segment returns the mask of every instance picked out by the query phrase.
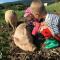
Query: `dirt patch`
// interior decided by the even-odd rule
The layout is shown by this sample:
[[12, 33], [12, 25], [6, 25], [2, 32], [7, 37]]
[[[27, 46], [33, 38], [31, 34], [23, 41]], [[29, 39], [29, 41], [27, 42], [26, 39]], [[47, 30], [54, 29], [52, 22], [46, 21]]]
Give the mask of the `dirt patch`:
[[41, 48], [38, 50], [32, 53], [33, 52], [26, 52], [22, 50], [15, 46], [14, 42], [12, 40], [12, 36], [11, 38], [12, 32], [13, 31], [9, 31], [8, 33], [8, 28], [7, 30], [6, 25], [5, 25], [1, 28], [3, 29], [0, 33], [0, 49], [2, 53], [2, 58], [3, 56], [2, 60], [60, 60], [60, 47], [59, 47], [52, 49], [47, 49]]
[[30, 52], [25, 52], [20, 49], [16, 47], [16, 48], [11, 51], [11, 56], [12, 56], [11, 60], [14, 60], [12, 59], [17, 60], [60, 60], [60, 48], [51, 49], [47, 50], [49, 49], [45, 49], [41, 48], [41, 49], [37, 51], [32, 53]]

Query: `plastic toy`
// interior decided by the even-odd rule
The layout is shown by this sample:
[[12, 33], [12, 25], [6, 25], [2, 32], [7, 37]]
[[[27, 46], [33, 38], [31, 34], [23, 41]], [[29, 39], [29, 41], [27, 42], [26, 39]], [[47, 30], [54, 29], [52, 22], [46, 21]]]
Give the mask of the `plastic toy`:
[[44, 45], [44, 47], [48, 49], [53, 48], [55, 48], [59, 46], [59, 45], [58, 41], [52, 38], [48, 39], [44, 42], [45, 47]]

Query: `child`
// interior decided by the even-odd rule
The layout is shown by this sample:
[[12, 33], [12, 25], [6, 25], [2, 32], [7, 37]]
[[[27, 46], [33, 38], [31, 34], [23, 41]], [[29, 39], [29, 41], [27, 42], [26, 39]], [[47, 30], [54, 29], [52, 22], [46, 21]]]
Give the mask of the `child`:
[[[41, 33], [45, 38], [46, 40], [42, 46], [43, 47], [48, 48], [46, 49], [53, 48], [59, 46], [58, 40], [57, 42], [53, 37], [53, 33], [54, 34], [52, 29], [50, 27], [46, 26], [47, 25], [43, 22], [39, 23], [41, 24], [35, 23], [34, 26], [35, 26], [32, 31], [32, 35], [36, 35], [37, 33]], [[37, 28], [38, 28], [38, 29], [37, 30]]]
[[[53, 30], [54, 34], [53, 37], [57, 40], [60, 41], [60, 28], [59, 27], [60, 27], [59, 21], [60, 22], [60, 17], [54, 14], [49, 14], [49, 13], [48, 14], [42, 2], [38, 0], [32, 1], [31, 6], [30, 6], [32, 10], [32, 13], [34, 15], [34, 18], [38, 14], [39, 17], [37, 18], [39, 20], [40, 19], [43, 18], [45, 21], [44, 22], [46, 22], [47, 26], [49, 26]], [[39, 7], [35, 7], [35, 5]], [[38, 13], [35, 13], [37, 11]], [[39, 5], [39, 6], [38, 5]]]
[[46, 25], [47, 24], [43, 22], [43, 24], [42, 22], [39, 30], [39, 31], [43, 36], [44, 34], [44, 36], [46, 40], [46, 41], [44, 42], [45, 48], [49, 48], [47, 49], [52, 48], [59, 46], [59, 44], [57, 40], [56, 39], [55, 40], [53, 36], [54, 34], [52, 29]]
[[[32, 15], [32, 11], [30, 7], [28, 7], [25, 11], [24, 17], [26, 18], [27, 25], [31, 26], [29, 27], [35, 26], [32, 24], [37, 23], [38, 23], [38, 18], [37, 20], [38, 17], [36, 14], [37, 17], [34, 17], [33, 13]], [[33, 29], [32, 28], [32, 30], [33, 30]], [[32, 32], [32, 31], [31, 30], [31, 32]]]
[[[53, 31], [54, 34], [52, 34], [52, 37], [56, 39], [55, 41], [60, 41], [60, 28], [58, 26], [60, 26], [59, 22], [60, 22], [60, 19], [59, 16], [55, 15], [55, 14], [49, 14], [49, 13], [48, 14], [43, 4], [40, 0], [34, 0], [34, 1], [33, 0], [30, 6], [32, 10], [32, 13], [34, 15], [35, 18], [37, 14], [40, 16], [37, 18], [39, 20], [42, 18], [44, 19], [44, 22], [46, 23], [47, 26], [50, 27]], [[42, 32], [41, 33], [44, 34], [44, 36], [46, 37], [45, 31], [49, 31], [48, 29], [42, 28]], [[35, 26], [33, 30], [35, 31], [36, 28], [37, 27], [37, 25]], [[50, 41], [50, 39], [48, 39], [47, 41], [49, 40]], [[38, 13], [35, 13], [38, 12]], [[36, 31], [37, 32], [38, 30]], [[36, 34], [35, 32], [34, 33]], [[54, 40], [54, 39], [51, 39]], [[50, 33], [49, 34], [50, 35]], [[51, 31], [50, 31], [51, 32]], [[42, 32], [43, 32], [43, 33]], [[52, 43], [52, 42], [51, 43]], [[54, 43], [55, 43], [55, 42]]]
[[[31, 34], [34, 27], [34, 24], [37, 23], [38, 27], [37, 27], [36, 31], [40, 28], [37, 28], [39, 27], [38, 22], [37, 16], [38, 17], [36, 14], [37, 17], [35, 19], [32, 13], [32, 11], [30, 7], [28, 7], [25, 11], [24, 17], [25, 17], [27, 22], [27, 26], [28, 28], [31, 32]], [[39, 43], [41, 43], [37, 41], [39, 40], [40, 41], [37, 35], [38, 34], [34, 35], [36, 36], [32, 35], [34, 41], [34, 45], [35, 43], [38, 47], [39, 44], [40, 47]]]
[[[46, 45], [47, 45], [46, 48], [47, 46], [50, 46], [50, 47], [47, 48], [57, 47], [58, 46], [58, 43], [56, 45], [55, 42], [53, 43], [53, 46], [50, 46], [52, 42], [52, 41], [51, 42], [49, 40], [50, 37], [52, 37], [53, 33], [51, 33], [52, 29], [48, 28], [48, 26], [46, 26], [44, 22], [41, 22], [40, 24], [37, 18], [39, 17], [37, 16], [38, 14], [35, 16], [35, 19], [32, 19], [33, 14], [32, 14], [31, 10], [29, 10], [30, 8], [28, 8], [26, 11], [24, 17], [28, 17], [29, 19], [28, 19], [28, 25], [29, 25], [29, 27], [32, 27], [32, 25], [34, 25], [34, 27], [31, 29], [32, 35], [34, 35], [34, 36], [37, 37], [35, 36], [38, 33], [38, 30], [41, 34], [44, 35], [45, 38], [48, 39], [50, 45], [48, 45], [46, 44], [46, 42], [45, 43]], [[35, 39], [38, 40], [38, 38]], [[55, 41], [54, 39], [53, 41]], [[27, 15], [25, 16], [25, 15]], [[36, 16], [37, 16], [37, 17]], [[46, 33], [45, 33], [46, 32]], [[51, 40], [51, 39], [50, 39]], [[36, 41], [37, 42], [37, 41]]]

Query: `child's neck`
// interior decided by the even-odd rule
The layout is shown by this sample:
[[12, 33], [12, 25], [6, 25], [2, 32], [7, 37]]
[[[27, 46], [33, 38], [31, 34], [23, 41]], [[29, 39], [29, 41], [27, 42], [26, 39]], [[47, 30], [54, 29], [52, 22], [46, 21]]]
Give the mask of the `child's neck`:
[[43, 15], [39, 16], [44, 19], [45, 19], [47, 14]]

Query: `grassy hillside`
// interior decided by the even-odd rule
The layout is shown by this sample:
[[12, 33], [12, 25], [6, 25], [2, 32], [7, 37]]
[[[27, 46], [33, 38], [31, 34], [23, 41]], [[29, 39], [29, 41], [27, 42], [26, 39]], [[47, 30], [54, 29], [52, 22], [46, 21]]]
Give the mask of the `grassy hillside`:
[[56, 12], [54, 11], [59, 12], [60, 12], [60, 2], [59, 2], [57, 3], [56, 3], [49, 5], [46, 7], [47, 11], [52, 12]]
[[[55, 3], [47, 6], [46, 9], [48, 12], [55, 12], [55, 11], [59, 13], [60, 11], [60, 1], [59, 3]], [[24, 13], [23, 10], [22, 8], [24, 7], [21, 7], [19, 8], [22, 9], [22, 10], [17, 9], [15, 10], [18, 16], [18, 17], [22, 17]], [[0, 10], [0, 24], [2, 22], [3, 23], [2, 19], [3, 20], [4, 20], [4, 16], [5, 12], [6, 9], [2, 9], [4, 10]], [[7, 8], [7, 10], [8, 10], [8, 9]]]
[[16, 2], [11, 2], [0, 4], [0, 10], [5, 9], [10, 9], [17, 10], [21, 10], [25, 9], [26, 5], [25, 5], [19, 1], [14, 1]]

